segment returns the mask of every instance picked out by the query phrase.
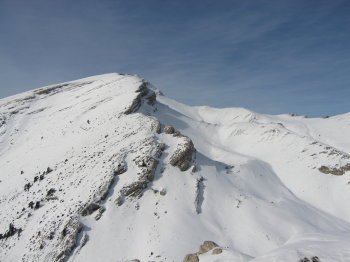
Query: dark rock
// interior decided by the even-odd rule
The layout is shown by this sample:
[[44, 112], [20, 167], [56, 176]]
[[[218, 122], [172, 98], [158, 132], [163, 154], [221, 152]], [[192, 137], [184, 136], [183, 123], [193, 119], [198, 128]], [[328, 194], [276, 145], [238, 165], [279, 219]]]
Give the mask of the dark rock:
[[34, 207], [34, 202], [32, 200], [30, 203], [29, 201], [28, 207], [33, 209]]
[[8, 231], [4, 232], [6, 233], [0, 234], [0, 240], [2, 239], [6, 239], [16, 234], [17, 233], [19, 237], [22, 231], [22, 230], [20, 227], [19, 229], [15, 227], [11, 222], [9, 225]]
[[46, 196], [48, 196], [48, 197], [53, 195], [56, 191], [54, 188], [52, 188], [48, 190]]
[[40, 207], [40, 201], [37, 201], [35, 204], [34, 209], [39, 209]]
[[90, 215], [101, 207], [101, 206], [95, 203], [91, 203], [89, 204], [82, 210], [81, 215], [84, 216]]
[[134, 99], [132, 103], [129, 107], [130, 108], [126, 109], [124, 113], [126, 114], [130, 114], [136, 112], [140, 107], [142, 103], [142, 97], [145, 97], [148, 93], [150, 91], [147, 87], [148, 83], [149, 82], [143, 81], [136, 92], [139, 93], [135, 99]]
[[49, 236], [48, 237], [49, 240], [52, 240], [54, 238], [55, 232], [50, 232]]
[[147, 103], [150, 105], [154, 105], [156, 102], [156, 93], [152, 91], [151, 90], [150, 95], [145, 99], [147, 99]]
[[29, 191], [29, 190], [32, 185], [30, 183], [26, 183], [28, 184], [25, 184], [24, 189], [25, 191]]

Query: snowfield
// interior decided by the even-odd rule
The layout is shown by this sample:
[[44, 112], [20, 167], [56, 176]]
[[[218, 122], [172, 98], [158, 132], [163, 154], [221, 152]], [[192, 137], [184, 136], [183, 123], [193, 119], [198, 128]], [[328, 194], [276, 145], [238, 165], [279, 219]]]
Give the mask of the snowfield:
[[242, 262], [271, 262], [275, 261], [298, 262], [350, 262], [350, 137], [350, 113], [326, 118], [306, 118], [301, 116], [260, 114], [241, 108], [218, 109], [209, 107], [191, 107], [167, 98], [144, 79], [132, 75], [106, 74], [41, 88], [0, 100], [0, 262], [34, 261], [105, 262], [127, 261]]

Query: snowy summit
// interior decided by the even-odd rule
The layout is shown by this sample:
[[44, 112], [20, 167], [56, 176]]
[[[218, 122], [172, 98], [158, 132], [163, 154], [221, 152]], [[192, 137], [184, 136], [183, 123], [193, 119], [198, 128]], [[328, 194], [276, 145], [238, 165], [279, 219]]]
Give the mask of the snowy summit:
[[241, 108], [191, 107], [167, 98], [145, 80], [133, 75], [107, 74], [45, 87], [6, 98], [0, 100], [0, 262], [62, 261], [77, 262], [153, 261], [158, 262], [270, 262], [275, 261], [298, 262], [329, 262], [350, 261], [350, 168], [350, 114], [321, 118], [308, 118], [290, 115], [263, 115]]

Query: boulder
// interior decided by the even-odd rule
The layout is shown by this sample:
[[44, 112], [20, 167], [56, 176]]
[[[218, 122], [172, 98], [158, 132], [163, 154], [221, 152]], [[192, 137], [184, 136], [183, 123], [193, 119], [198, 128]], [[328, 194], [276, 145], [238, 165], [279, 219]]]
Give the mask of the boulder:
[[177, 166], [182, 171], [186, 171], [191, 166], [192, 162], [192, 157], [195, 150], [193, 143], [191, 139], [187, 137], [183, 137], [184, 140], [183, 143], [179, 144], [177, 148], [173, 154], [170, 158], [170, 164], [173, 166]]
[[201, 245], [198, 253], [201, 254], [205, 253], [215, 248], [215, 247], [219, 247], [218, 246], [215, 242], [211, 241], [203, 241], [205, 242]]
[[169, 125], [166, 125], [164, 128], [164, 132], [167, 134], [173, 134], [175, 131], [174, 127]]
[[217, 254], [221, 254], [222, 253], [222, 249], [220, 248], [215, 248], [212, 252], [212, 254], [216, 255]]
[[183, 262], [199, 262], [199, 259], [197, 254], [187, 254], [183, 260]]

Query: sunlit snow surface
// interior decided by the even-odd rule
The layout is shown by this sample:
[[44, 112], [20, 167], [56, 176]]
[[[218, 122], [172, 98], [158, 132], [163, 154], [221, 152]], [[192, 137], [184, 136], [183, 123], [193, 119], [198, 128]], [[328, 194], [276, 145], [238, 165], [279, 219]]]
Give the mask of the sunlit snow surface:
[[[316, 256], [322, 261], [350, 261], [350, 170], [339, 176], [319, 172], [321, 166], [340, 169], [350, 163], [350, 114], [345, 114], [324, 119], [285, 115], [264, 115], [240, 108], [218, 109], [207, 107], [192, 107], [181, 104], [162, 95], [149, 84], [137, 76], [109, 74], [74, 81], [35, 90], [0, 100], [0, 235], [8, 232], [10, 223], [22, 231], [0, 239], [0, 261], [124, 261], [134, 259], [142, 261], [181, 261], [186, 254], [197, 252], [200, 244], [206, 240], [214, 241], [224, 249], [221, 254], [214, 255], [210, 252], [198, 256], [201, 262], [220, 261], [295, 261]], [[194, 166], [183, 172], [168, 163], [171, 157], [182, 142], [183, 138], [162, 132], [164, 125], [170, 125], [193, 141], [196, 151], [193, 157]], [[138, 181], [147, 168], [139, 161], [151, 157], [159, 161], [153, 177], [139, 195], [123, 197], [123, 204], [117, 205], [124, 188]], [[85, 207], [94, 202], [101, 208], [88, 215], [83, 215]], [[29, 207], [31, 201], [40, 203], [37, 209]], [[151, 100], [153, 92], [157, 93], [157, 103]], [[121, 166], [127, 171], [116, 175]], [[164, 143], [164, 152], [159, 149]], [[47, 193], [51, 189], [56, 190], [51, 194]], [[162, 131], [157, 130], [160, 122]]]

